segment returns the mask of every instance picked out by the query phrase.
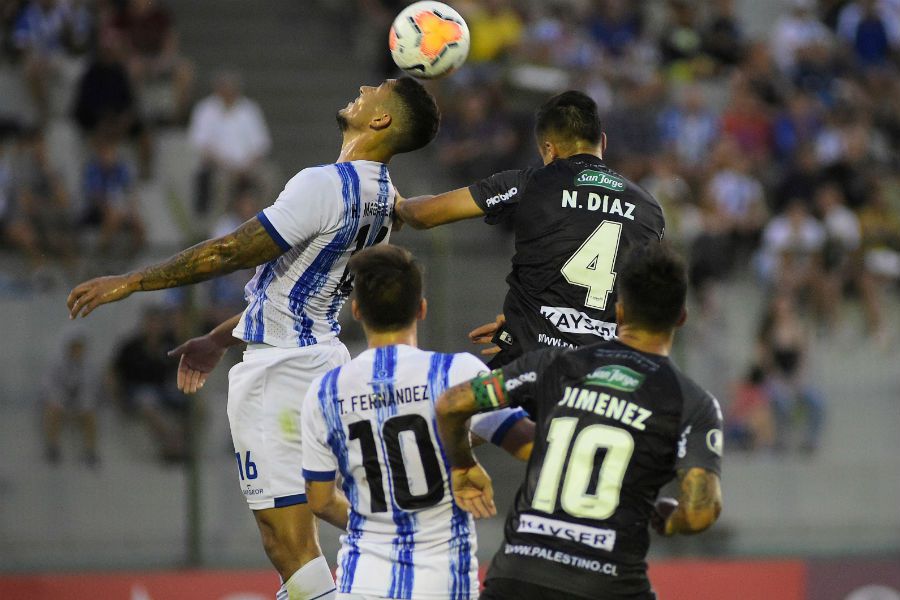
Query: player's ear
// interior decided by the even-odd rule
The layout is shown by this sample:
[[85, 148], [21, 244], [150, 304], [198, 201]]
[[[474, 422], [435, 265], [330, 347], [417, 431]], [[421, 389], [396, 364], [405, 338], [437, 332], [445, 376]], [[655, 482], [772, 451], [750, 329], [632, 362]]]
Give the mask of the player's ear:
[[375, 116], [371, 119], [369, 123], [369, 127], [374, 130], [378, 131], [386, 129], [390, 126], [392, 122], [392, 116], [388, 113], [382, 113]]
[[354, 320], [362, 322], [362, 317], [357, 300], [354, 298], [351, 302], [351, 310]]
[[427, 304], [427, 300], [422, 297], [419, 309], [417, 315], [418, 320], [422, 321], [426, 318], [428, 305]]
[[542, 143], [542, 149], [541, 154], [545, 165], [551, 163], [559, 157], [559, 149], [555, 143], [549, 140], [544, 140]]
[[607, 146], [607, 136], [605, 132], [601, 132], [600, 145], [600, 154], [601, 158], [605, 153]]
[[676, 327], [682, 327], [685, 323], [688, 317], [688, 311], [686, 307], [683, 307], [681, 313], [680, 317], [676, 323]]

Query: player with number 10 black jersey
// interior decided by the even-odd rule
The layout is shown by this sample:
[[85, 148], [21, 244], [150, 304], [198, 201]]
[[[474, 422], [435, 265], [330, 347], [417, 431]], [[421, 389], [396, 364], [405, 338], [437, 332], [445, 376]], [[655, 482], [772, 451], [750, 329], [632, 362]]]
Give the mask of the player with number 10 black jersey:
[[659, 203], [643, 189], [608, 167], [601, 158], [607, 141], [600, 124], [595, 103], [583, 93], [570, 91], [551, 98], [537, 113], [536, 134], [544, 167], [501, 172], [462, 189], [436, 196], [397, 200], [397, 214], [414, 227], [426, 227], [485, 214], [487, 223], [511, 222], [515, 233], [515, 253], [507, 282], [510, 287], [504, 303], [505, 325], [495, 338], [502, 351], [491, 366], [504, 365], [527, 351], [543, 347], [577, 347], [615, 336], [616, 274], [623, 256], [632, 248], [663, 239], [665, 224]]
[[[501, 369], [450, 389], [437, 403], [439, 430], [452, 470], [452, 483], [458, 504], [480, 518], [493, 512], [490, 479], [473, 458], [465, 430], [465, 421], [475, 413], [507, 406], [522, 406], [536, 422], [537, 432], [525, 479], [506, 521], [505, 542], [491, 563], [482, 599], [573, 598], [651, 600], [654, 596], [647, 576], [648, 524], [654, 522], [662, 534], [694, 533], [710, 526], [720, 511], [719, 473], [722, 450], [722, 417], [717, 400], [682, 373], [668, 358], [675, 327], [683, 321], [686, 280], [683, 263], [662, 245], [649, 245], [635, 251], [624, 266], [617, 310], [619, 338], [573, 350], [545, 349], [529, 353]], [[682, 487], [677, 509], [666, 520], [654, 504], [661, 487], [677, 476]]]

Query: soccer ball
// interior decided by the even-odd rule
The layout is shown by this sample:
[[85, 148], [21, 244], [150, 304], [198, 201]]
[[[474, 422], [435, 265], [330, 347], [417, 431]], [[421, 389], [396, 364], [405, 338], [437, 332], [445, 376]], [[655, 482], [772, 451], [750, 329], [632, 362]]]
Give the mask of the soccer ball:
[[440, 2], [427, 0], [414, 3], [401, 11], [392, 24], [389, 35], [389, 46], [393, 60], [400, 69], [417, 78], [430, 79], [446, 75], [458, 68], [465, 62], [469, 49], [469, 31], [464, 19], [452, 7]]

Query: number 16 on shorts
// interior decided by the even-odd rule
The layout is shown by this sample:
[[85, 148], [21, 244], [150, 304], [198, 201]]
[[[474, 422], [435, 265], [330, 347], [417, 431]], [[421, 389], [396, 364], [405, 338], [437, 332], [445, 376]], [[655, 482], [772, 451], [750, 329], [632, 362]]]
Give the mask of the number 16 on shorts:
[[241, 481], [248, 480], [255, 480], [258, 476], [257, 465], [251, 460], [251, 451], [247, 450], [243, 459], [240, 452], [235, 452], [235, 453], [239, 474]]

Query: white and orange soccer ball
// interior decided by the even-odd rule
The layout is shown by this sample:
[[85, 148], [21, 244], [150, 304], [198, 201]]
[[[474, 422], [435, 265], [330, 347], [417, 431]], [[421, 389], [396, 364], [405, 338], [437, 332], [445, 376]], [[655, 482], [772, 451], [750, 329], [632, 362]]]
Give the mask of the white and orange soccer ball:
[[417, 78], [430, 79], [446, 75], [458, 68], [465, 62], [469, 49], [469, 30], [463, 18], [451, 7], [441, 2], [427, 0], [414, 3], [401, 11], [392, 24], [389, 35], [389, 47], [394, 61], [400, 69]]

